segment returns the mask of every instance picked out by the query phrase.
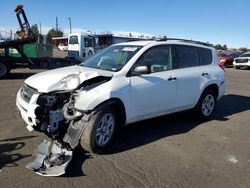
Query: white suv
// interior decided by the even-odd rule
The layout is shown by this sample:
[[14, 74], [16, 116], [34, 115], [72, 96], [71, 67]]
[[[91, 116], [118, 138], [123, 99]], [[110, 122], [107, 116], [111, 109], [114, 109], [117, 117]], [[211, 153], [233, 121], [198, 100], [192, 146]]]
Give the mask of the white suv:
[[85, 150], [92, 152], [101, 152], [105, 151], [113, 139], [119, 127], [138, 121], [185, 110], [194, 109], [195, 114], [199, 117], [207, 119], [212, 115], [217, 100], [223, 96], [225, 89], [224, 70], [218, 65], [219, 60], [214, 48], [204, 43], [179, 39], [167, 39], [156, 41], [136, 41], [113, 45], [92, 56], [80, 65], [52, 70], [37, 74], [26, 79], [17, 96], [16, 103], [21, 115], [29, 130], [36, 130], [44, 132], [51, 137], [69, 148], [73, 149], [80, 143]]
[[243, 53], [240, 57], [234, 59], [233, 64], [233, 65], [235, 69], [239, 69], [243, 67], [244, 68], [250, 68], [250, 52], [245, 52], [247, 53]]

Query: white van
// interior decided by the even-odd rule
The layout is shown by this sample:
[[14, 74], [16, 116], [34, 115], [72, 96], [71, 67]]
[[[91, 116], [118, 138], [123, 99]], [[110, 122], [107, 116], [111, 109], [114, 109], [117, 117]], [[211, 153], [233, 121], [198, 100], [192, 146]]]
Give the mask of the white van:
[[78, 60], [82, 61], [93, 54], [94, 54], [95, 50], [94, 51], [95, 44], [95, 40], [94, 36], [85, 34], [75, 33], [74, 34], [70, 34], [68, 37], [68, 57], [71, 58], [80, 59]]

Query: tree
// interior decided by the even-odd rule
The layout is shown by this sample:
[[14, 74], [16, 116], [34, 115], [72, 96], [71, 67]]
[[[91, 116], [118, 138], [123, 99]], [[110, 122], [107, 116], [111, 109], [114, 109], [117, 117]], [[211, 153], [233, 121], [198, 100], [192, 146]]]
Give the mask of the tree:
[[228, 50], [226, 43], [225, 45], [224, 43], [223, 48], [224, 50]]
[[52, 44], [52, 38], [57, 37], [61, 37], [65, 34], [60, 30], [56, 30], [53, 28], [49, 30], [47, 34], [47, 43]]
[[218, 44], [214, 46], [216, 50], [228, 50], [228, 48], [226, 44], [223, 45], [223, 46], [220, 44]]
[[238, 49], [243, 52], [247, 52], [249, 50], [245, 47], [242, 47]]
[[31, 29], [32, 33], [37, 36], [39, 35], [39, 31], [37, 25], [37, 24], [33, 25], [32, 24]]
[[219, 44], [218, 44], [214, 46], [216, 50], [223, 50], [223, 47]]
[[43, 39], [43, 35], [39, 33], [39, 32], [37, 24], [35, 24], [31, 26], [31, 30], [35, 38], [36, 37], [38, 41], [38, 42], [42, 43]]

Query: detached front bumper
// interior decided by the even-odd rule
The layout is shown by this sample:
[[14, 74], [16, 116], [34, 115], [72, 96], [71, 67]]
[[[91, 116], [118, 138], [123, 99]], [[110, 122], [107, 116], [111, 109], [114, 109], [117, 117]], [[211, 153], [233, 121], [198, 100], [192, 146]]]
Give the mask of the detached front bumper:
[[39, 121], [36, 117], [36, 115], [35, 113], [39, 106], [37, 103], [37, 100], [39, 96], [39, 94], [33, 94], [29, 102], [26, 102], [23, 98], [21, 94], [21, 89], [20, 89], [17, 94], [16, 101], [16, 105], [22, 118], [25, 122], [27, 124], [27, 128], [30, 132], [31, 131], [33, 130], [33, 126], [36, 126]]

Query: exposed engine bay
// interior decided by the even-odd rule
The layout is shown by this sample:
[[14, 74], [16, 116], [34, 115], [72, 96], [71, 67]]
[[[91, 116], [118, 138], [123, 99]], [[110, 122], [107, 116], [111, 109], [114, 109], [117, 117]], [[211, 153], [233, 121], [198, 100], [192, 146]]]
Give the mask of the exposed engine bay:
[[[63, 93], [58, 93], [44, 94], [40, 95], [36, 103], [40, 106], [35, 110], [36, 116], [38, 121], [36, 126], [32, 127], [34, 128], [38, 131], [42, 131], [50, 137], [57, 140], [62, 140], [68, 129], [71, 121], [71, 123], [72, 123], [83, 116], [83, 113], [77, 112], [74, 108], [74, 96], [77, 94], [73, 92], [71, 93], [65, 93], [61, 92]], [[74, 147], [73, 145], [72, 150]]]
[[[82, 131], [85, 124], [81, 121], [83, 114], [78, 112], [74, 109], [74, 95], [77, 93], [54, 93], [50, 94], [44, 94], [40, 95], [37, 101], [38, 106], [35, 111], [37, 119], [37, 124], [38, 125], [31, 127], [38, 131], [44, 132], [50, 139], [50, 141], [44, 140], [40, 144], [37, 149], [36, 158], [33, 162], [29, 163], [26, 167], [29, 169], [34, 171], [38, 174], [44, 176], [59, 176], [65, 173], [65, 170], [72, 158], [73, 150], [79, 143]], [[79, 120], [82, 124], [77, 123]]]
[[[30, 123], [27, 127], [29, 131], [36, 130], [45, 133], [50, 139], [51, 141], [43, 140], [38, 147], [36, 153], [36, 158], [33, 162], [29, 163], [26, 167], [31, 170], [35, 171], [37, 174], [45, 176], [59, 176], [65, 173], [65, 170], [72, 158], [73, 151], [78, 145], [85, 127], [91, 116], [91, 111], [80, 111], [75, 109], [75, 103], [77, 95], [84, 90], [93, 88], [111, 79], [110, 77], [105, 77], [99, 76], [82, 83], [78, 88], [70, 91], [58, 91], [47, 93], [39, 93], [37, 97], [34, 111], [35, 117], [35, 124]], [[24, 84], [20, 91], [21, 93], [21, 97], [28, 103], [33, 99], [31, 99], [35, 92], [31, 92], [32, 88], [28, 85]], [[29, 122], [33, 122], [30, 117]]]

